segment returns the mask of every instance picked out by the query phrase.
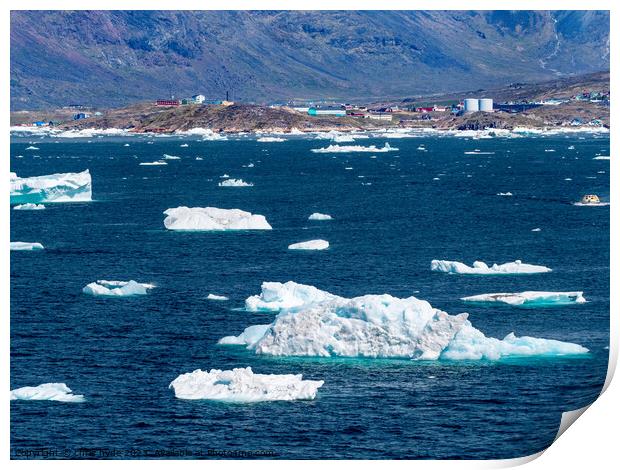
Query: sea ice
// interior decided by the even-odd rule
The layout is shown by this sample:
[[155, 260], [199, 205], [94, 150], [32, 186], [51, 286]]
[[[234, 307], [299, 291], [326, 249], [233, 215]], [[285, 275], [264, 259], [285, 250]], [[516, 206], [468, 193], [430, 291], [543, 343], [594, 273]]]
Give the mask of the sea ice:
[[169, 387], [173, 389], [176, 397], [182, 399], [212, 400], [236, 403], [247, 403], [267, 401], [311, 400], [315, 398], [318, 389], [323, 385], [325, 381], [302, 380], [302, 375], [286, 374], [282, 375], [268, 374], [255, 374], [250, 367], [223, 371], [218, 369], [213, 369], [209, 372], [198, 369], [190, 373], [183, 374], [172, 381]]
[[26, 203], [24, 204], [20, 204], [13, 207], [13, 210], [43, 210], [45, 209], [45, 205], [41, 204]]
[[265, 143], [280, 142], [284, 142], [287, 140], [286, 139], [278, 137], [262, 137], [258, 139], [257, 138], [257, 142]]
[[28, 251], [43, 250], [44, 246], [40, 243], [22, 242], [10, 242], [10, 251]]
[[83, 293], [95, 296], [126, 297], [141, 295], [146, 295], [148, 289], [155, 287], [151, 284], [141, 283], [132, 280], [128, 281], [116, 281], [98, 280], [89, 284], [82, 289]]
[[85, 400], [83, 395], [76, 395], [72, 394], [72, 390], [63, 383], [47, 383], [34, 387], [24, 387], [16, 389], [10, 391], [10, 400], [42, 400], [68, 402], [84, 402]]
[[164, 161], [155, 161], [151, 162], [142, 162], [138, 164], [141, 166], [152, 166], [167, 165], [168, 163]]
[[597, 156], [592, 159], [594, 160], [610, 160], [610, 156]]
[[288, 246], [288, 250], [324, 250], [329, 248], [329, 242], [321, 239], [316, 239], [318, 240], [313, 240], [302, 242], [295, 243]]
[[501, 192], [496, 194], [499, 196], [512, 196], [514, 195], [510, 192]]
[[238, 209], [223, 209], [211, 207], [198, 207], [190, 208], [182, 206], [168, 209], [163, 213], [167, 216], [164, 220], [165, 227], [170, 230], [202, 231], [241, 230], [270, 230], [272, 228], [263, 215], [254, 214]]
[[331, 215], [319, 213], [315, 212], [316, 213], [312, 213], [308, 218], [308, 220], [332, 220], [332, 216]]
[[442, 272], [453, 274], [470, 274], [493, 275], [526, 274], [551, 272], [552, 270], [548, 267], [523, 263], [519, 260], [512, 262], [508, 262], [500, 265], [494, 264], [490, 267], [485, 263], [480, 261], [475, 261], [472, 268], [460, 262], [454, 261], [432, 260], [431, 265], [431, 271]]
[[30, 146], [25, 149], [26, 150], [39, 150], [39, 148], [34, 146]]
[[230, 299], [226, 296], [218, 295], [210, 293], [209, 295], [208, 293], [207, 299], [211, 300], [222, 301], [226, 301]]
[[91, 201], [92, 193], [92, 183], [91, 176], [88, 170], [78, 173], [62, 173], [24, 178], [18, 177], [15, 173], [11, 173], [10, 184], [10, 200], [11, 204], [16, 204], [50, 202], [62, 202]]
[[395, 147], [391, 147], [389, 143], [385, 143], [384, 147], [378, 149], [375, 145], [365, 146], [355, 145], [349, 146], [329, 145], [328, 147], [316, 149], [311, 149], [312, 152], [317, 153], [337, 153], [360, 152], [364, 152], [383, 153], [393, 151], [398, 151], [399, 149]]
[[483, 303], [487, 303], [491, 304], [502, 303], [522, 307], [542, 307], [560, 305], [566, 305], [586, 302], [582, 291], [566, 292], [525, 291], [518, 293], [497, 293], [483, 294], [465, 297], [461, 299], [466, 302]]
[[223, 187], [250, 187], [255, 186], [251, 183], [247, 183], [241, 179], [227, 179], [218, 183], [218, 186]]
[[[432, 307], [428, 302], [412, 297], [402, 299], [387, 295], [366, 295], [349, 299], [337, 296], [312, 287], [289, 282], [285, 284], [275, 283], [263, 283], [262, 298], [267, 292], [275, 298], [266, 300], [267, 306], [278, 307], [280, 311], [271, 324], [249, 326], [241, 335], [222, 338], [218, 343], [225, 345], [244, 345], [255, 353], [278, 356], [297, 356], [394, 357], [424, 360], [498, 359], [514, 356], [548, 356], [582, 354], [589, 352], [586, 348], [576, 344], [538, 338], [516, 337], [512, 332], [502, 340], [487, 337], [470, 324], [467, 313], [452, 315]], [[259, 300], [258, 295], [245, 301]]]

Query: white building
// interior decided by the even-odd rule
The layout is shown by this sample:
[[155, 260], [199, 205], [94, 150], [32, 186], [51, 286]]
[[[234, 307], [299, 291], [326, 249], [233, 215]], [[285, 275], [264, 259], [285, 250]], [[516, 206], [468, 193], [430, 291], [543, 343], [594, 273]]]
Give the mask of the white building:
[[196, 104], [203, 104], [206, 98], [204, 95], [200, 94], [192, 96], [192, 102]]

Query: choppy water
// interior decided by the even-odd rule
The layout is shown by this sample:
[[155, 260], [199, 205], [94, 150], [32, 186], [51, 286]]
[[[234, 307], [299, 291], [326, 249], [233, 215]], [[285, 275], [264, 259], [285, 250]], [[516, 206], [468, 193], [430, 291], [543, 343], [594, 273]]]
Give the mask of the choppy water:
[[[14, 138], [11, 147], [11, 170], [22, 176], [91, 170], [94, 202], [50, 205], [44, 211], [11, 211], [11, 240], [43, 242], [43, 253], [11, 252], [11, 388], [61, 381], [86, 398], [84, 403], [11, 401], [11, 445], [14, 458], [49, 448], [52, 457], [101, 457], [107, 454], [78, 454], [77, 448], [104, 448], [112, 457], [193, 456], [210, 451], [269, 451], [281, 458], [507, 458], [532, 454], [551, 444], [562, 413], [592, 403], [603, 385], [607, 366], [609, 331], [609, 207], [577, 207], [570, 204], [586, 193], [596, 193], [609, 201], [609, 161], [592, 159], [596, 154], [609, 155], [609, 138], [572, 135], [534, 138], [481, 140], [429, 137], [390, 141], [401, 151], [381, 154], [313, 154], [309, 149], [327, 146], [329, 141], [297, 138], [283, 143], [258, 143], [250, 139], [222, 142], [206, 142], [174, 138], [116, 138], [67, 140]], [[488, 336], [501, 337], [511, 333], [575, 342], [592, 350], [588, 357], [452, 363], [384, 360], [272, 358], [255, 355], [241, 348], [216, 346], [219, 337], [240, 333], [247, 325], [270, 322], [274, 315], [234, 311], [267, 280], [302, 282], [345, 297], [384, 292], [401, 297], [415, 295], [450, 313], [469, 312], [471, 322]], [[248, 367], [259, 373], [303, 373], [305, 378], [326, 380], [315, 401], [236, 405], [176, 399], [167, 385], [180, 374], [197, 369]], [[163, 229], [163, 210], [181, 205], [238, 208], [265, 215], [274, 231], [238, 233], [175, 233]], [[526, 290], [584, 290], [588, 304], [527, 310], [501, 306], [464, 305], [458, 298], [481, 293]], [[551, 274], [512, 277], [454, 276], [430, 272], [432, 258], [466, 261], [506, 262], [517, 259], [554, 268]], [[81, 288], [97, 279], [134, 280], [158, 285], [148, 296], [129, 299], [100, 299], [81, 294]], [[330, 250], [309, 253], [286, 250], [290, 243], [316, 238], [329, 240]], [[216, 184], [223, 173], [255, 184], [253, 188], [220, 188]], [[183, 157], [164, 166], [138, 166], [138, 162], [158, 160], [165, 153]], [[316, 211], [333, 215], [331, 222], [308, 222], [308, 215]], [[230, 296], [230, 302], [207, 301], [209, 292]], [[382, 146], [386, 139], [368, 139], [356, 143]], [[475, 149], [495, 154], [465, 155]], [[40, 150], [24, 150], [32, 140]], [[512, 198], [495, 195], [511, 191]], [[428, 151], [416, 150], [422, 142]]]

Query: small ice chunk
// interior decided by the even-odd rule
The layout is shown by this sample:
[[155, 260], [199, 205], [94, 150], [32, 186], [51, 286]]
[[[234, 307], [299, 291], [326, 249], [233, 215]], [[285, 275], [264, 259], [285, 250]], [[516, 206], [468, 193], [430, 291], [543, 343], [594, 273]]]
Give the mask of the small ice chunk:
[[139, 295], [147, 295], [147, 290], [155, 287], [151, 284], [139, 283], [133, 280], [127, 281], [117, 281], [97, 280], [97, 281], [89, 284], [82, 289], [83, 293], [95, 296], [124, 297], [127, 297]]
[[76, 395], [72, 394], [72, 390], [64, 383], [47, 383], [34, 387], [29, 386], [11, 390], [10, 395], [10, 400], [42, 400], [68, 402], [84, 402], [85, 400], [83, 395]]
[[468, 274], [491, 275], [529, 274], [551, 272], [552, 270], [548, 267], [523, 263], [519, 260], [512, 262], [508, 262], [500, 265], [494, 264], [490, 267], [485, 263], [480, 261], [475, 261], [472, 267], [456, 261], [432, 260], [431, 265], [431, 270], [437, 272], [441, 272], [453, 274]]
[[180, 147], [185, 148], [189, 147], [190, 146], [186, 143], [182, 144], [181, 143]]
[[181, 399], [196, 400], [212, 400], [236, 403], [247, 403], [267, 401], [311, 400], [315, 398], [318, 390], [324, 383], [324, 381], [303, 380], [301, 374], [294, 375], [290, 374], [279, 375], [271, 374], [255, 374], [250, 367], [227, 370], [212, 369], [208, 372], [198, 369], [190, 373], [186, 373], [179, 376], [170, 384], [169, 388], [173, 389], [176, 397]]
[[365, 152], [382, 153], [394, 151], [398, 151], [399, 149], [395, 147], [391, 147], [389, 143], [385, 143], [384, 147], [378, 148], [374, 145], [367, 146], [353, 145], [349, 146], [329, 145], [328, 147], [316, 149], [311, 149], [312, 152], [317, 153], [338, 153], [361, 152]]
[[14, 206], [13, 210], [43, 210], [45, 209], [45, 205], [41, 204], [25, 203], [26, 204], [21, 204]]
[[166, 160], [178, 160], [182, 159], [180, 157], [167, 154], [163, 154], [163, 159]]
[[539, 232], [543, 229], [539, 228], [535, 228], [530, 231], [534, 232]]
[[39, 148], [34, 146], [30, 146], [25, 149], [26, 150], [39, 150]]
[[257, 142], [266, 143], [285, 142], [287, 140], [286, 139], [278, 137], [262, 137], [258, 139], [257, 138]]
[[10, 242], [10, 251], [28, 251], [43, 250], [44, 246], [40, 243], [34, 242], [36, 243], [26, 242]]
[[512, 196], [514, 195], [510, 192], [501, 192], [496, 194], [499, 196]]
[[288, 246], [288, 250], [324, 250], [329, 248], [329, 242], [321, 239], [316, 239], [318, 240], [313, 240], [302, 242], [295, 243]]
[[155, 161], [151, 162], [142, 162], [138, 164], [141, 166], [154, 166], [167, 165], [168, 163], [164, 161]]
[[271, 230], [272, 228], [263, 215], [254, 214], [238, 209], [223, 209], [211, 207], [196, 207], [190, 208], [182, 206], [168, 209], [163, 213], [167, 216], [164, 220], [165, 227], [170, 230], [201, 231], [244, 230]]
[[255, 186], [251, 183], [247, 183], [241, 179], [227, 179], [218, 183], [218, 186], [223, 187], [250, 187]]
[[521, 307], [538, 307], [557, 306], [584, 303], [586, 302], [582, 291], [565, 292], [526, 291], [518, 293], [495, 293], [475, 295], [461, 298], [462, 301], [468, 302], [490, 304], [501, 303]]
[[314, 213], [312, 213], [308, 218], [308, 220], [317, 220], [321, 221], [326, 220], [332, 220], [332, 216], [327, 214], [324, 214], [316, 212]]
[[230, 299], [226, 296], [214, 294], [210, 293], [209, 295], [208, 293], [207, 299], [211, 300], [222, 301], [226, 301]]

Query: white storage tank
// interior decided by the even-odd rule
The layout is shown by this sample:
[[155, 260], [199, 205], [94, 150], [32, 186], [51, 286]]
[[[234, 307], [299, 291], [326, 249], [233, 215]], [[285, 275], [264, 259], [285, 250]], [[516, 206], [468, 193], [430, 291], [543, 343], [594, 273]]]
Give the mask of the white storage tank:
[[470, 98], [471, 99], [465, 99], [464, 102], [464, 111], [467, 112], [474, 112], [479, 111], [479, 100]]
[[479, 100], [479, 111], [492, 112], [493, 110], [493, 99], [485, 98]]

